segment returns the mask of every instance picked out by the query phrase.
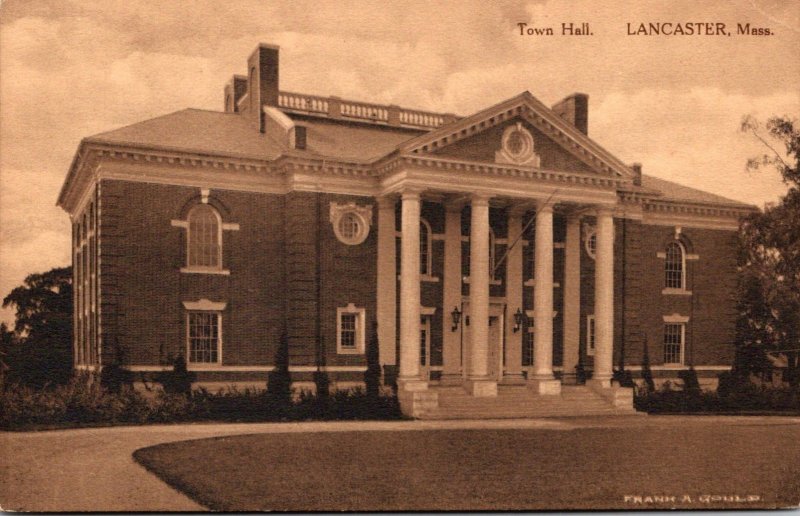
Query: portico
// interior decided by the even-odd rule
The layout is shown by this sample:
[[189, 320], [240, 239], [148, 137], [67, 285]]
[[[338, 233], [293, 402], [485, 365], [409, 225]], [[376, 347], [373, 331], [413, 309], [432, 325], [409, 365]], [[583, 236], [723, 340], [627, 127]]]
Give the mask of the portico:
[[[399, 355], [383, 359], [384, 363], [396, 363], [399, 394], [423, 392], [434, 386], [459, 386], [472, 397], [497, 397], [499, 385], [526, 385], [533, 395], [559, 396], [562, 382], [575, 385], [581, 352], [581, 230], [584, 219], [594, 218], [594, 316], [592, 386], [601, 389], [611, 387], [614, 332], [614, 212], [619, 209], [618, 189], [631, 181], [630, 168], [595, 146], [579, 131], [540, 106], [526, 93], [491, 109], [409, 141], [379, 167], [378, 284], [377, 312], [380, 316], [379, 337], [382, 352]], [[443, 213], [443, 262], [440, 287], [435, 304], [441, 326], [441, 375], [434, 382], [420, 365], [421, 284], [432, 279], [420, 274], [420, 226], [427, 232], [429, 227], [421, 218], [422, 203], [437, 204]], [[557, 161], [558, 169], [545, 168], [537, 146], [555, 140], [572, 154]], [[563, 248], [562, 281], [554, 281], [554, 250], [557, 243]], [[560, 332], [561, 376], [554, 374], [554, 331]], [[562, 243], [554, 240], [554, 217], [567, 221]], [[563, 289], [562, 314], [556, 327], [555, 288]], [[399, 230], [399, 266], [395, 259], [395, 239], [383, 233]], [[485, 146], [483, 133], [499, 136], [499, 146]], [[495, 230], [503, 227], [502, 251], [497, 251]], [[395, 320], [399, 326], [398, 347], [392, 348]], [[533, 266], [524, 264], [523, 249], [528, 248]], [[522, 366], [525, 346], [530, 363]], [[425, 403], [434, 403], [435, 396], [425, 395]], [[393, 224], [399, 208], [400, 228]], [[525, 267], [532, 269], [532, 275], [522, 274]]]
[[[535, 199], [493, 195], [486, 191], [468, 194], [438, 192], [417, 187], [381, 198], [378, 227], [379, 255], [379, 277], [395, 279], [394, 238], [381, 238], [380, 231], [393, 231], [395, 202], [400, 204], [399, 323], [398, 389], [402, 393], [419, 393], [440, 386], [460, 386], [473, 397], [490, 397], [498, 395], [498, 385], [527, 385], [532, 393], [547, 396], [560, 395], [562, 382], [573, 383], [579, 354], [579, 314], [580, 284], [576, 274], [580, 266], [580, 232], [582, 216], [596, 216], [595, 302], [597, 307], [593, 382], [602, 387], [610, 387], [612, 369], [613, 325], [613, 210], [606, 205], [578, 205], [573, 202], [564, 202], [556, 195]], [[441, 379], [431, 381], [420, 368], [420, 328], [421, 306], [420, 244], [421, 206], [424, 199], [436, 199], [444, 211], [442, 295], [436, 309], [443, 311]], [[563, 246], [565, 254], [564, 293], [562, 378], [556, 379], [553, 360], [554, 310], [554, 212], [566, 217], [567, 229]], [[524, 314], [523, 291], [526, 286], [533, 288], [533, 317], [522, 318], [533, 330], [533, 364], [523, 373], [522, 352], [524, 336], [519, 314]], [[505, 249], [490, 262], [490, 206], [504, 215], [506, 223]], [[378, 312], [384, 313], [389, 310], [396, 293], [386, 281], [378, 293]], [[534, 282], [525, 281], [523, 271], [523, 249], [533, 245]], [[468, 241], [469, 264], [467, 277], [462, 275], [462, 243]], [[385, 317], [381, 335], [392, 335], [394, 317]], [[469, 234], [462, 235], [462, 213], [469, 212]], [[497, 281], [492, 267], [505, 269], [502, 282]], [[490, 286], [499, 284], [502, 296], [490, 296]], [[523, 232], [534, 233], [534, 241], [527, 241]]]

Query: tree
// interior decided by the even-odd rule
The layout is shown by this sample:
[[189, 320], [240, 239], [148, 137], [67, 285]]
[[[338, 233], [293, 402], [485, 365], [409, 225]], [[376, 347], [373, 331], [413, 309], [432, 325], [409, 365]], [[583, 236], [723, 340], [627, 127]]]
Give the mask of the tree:
[[[778, 171], [788, 190], [778, 203], [766, 206], [762, 212], [752, 214], [743, 221], [741, 230], [739, 304], [740, 320], [737, 326], [737, 362], [734, 367], [740, 373], [765, 372], [769, 365], [764, 352], [782, 353], [789, 361], [789, 377], [796, 386], [800, 343], [800, 129], [796, 127], [797, 122], [786, 117], [771, 117], [763, 128], [755, 118], [748, 116], [743, 119], [741, 130], [750, 133], [766, 147], [767, 151], [763, 155], [748, 160], [747, 166], [749, 170], [772, 168]], [[781, 145], [785, 148], [784, 152], [779, 151]]]
[[39, 387], [49, 384], [65, 384], [71, 376], [72, 368], [72, 279], [70, 267], [56, 268], [44, 273], [32, 274], [25, 278], [24, 284], [13, 289], [3, 300], [3, 307], [13, 306], [16, 313], [14, 331], [9, 343], [4, 360], [8, 367], [7, 380]]

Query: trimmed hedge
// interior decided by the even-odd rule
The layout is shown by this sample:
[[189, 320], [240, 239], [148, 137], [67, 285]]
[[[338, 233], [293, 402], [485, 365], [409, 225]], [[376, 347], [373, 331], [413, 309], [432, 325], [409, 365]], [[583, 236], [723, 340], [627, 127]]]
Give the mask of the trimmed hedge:
[[764, 388], [746, 381], [732, 382], [721, 379], [720, 386], [716, 392], [702, 391], [693, 388], [673, 390], [671, 385], [667, 384], [660, 390], [652, 391], [644, 389], [637, 392], [633, 403], [637, 410], [652, 413], [736, 413], [779, 412], [800, 413], [800, 388]]
[[158, 390], [153, 396], [145, 396], [129, 387], [113, 392], [86, 378], [76, 378], [66, 385], [41, 390], [15, 385], [6, 386], [0, 393], [0, 428], [13, 430], [55, 427], [63, 428], [68, 427], [206, 421], [239, 422], [363, 419], [402, 419], [396, 396], [367, 396], [361, 388], [335, 392], [327, 397], [303, 393], [296, 401], [288, 400], [282, 396], [273, 396], [264, 390], [230, 390], [211, 393], [202, 389], [186, 394]]

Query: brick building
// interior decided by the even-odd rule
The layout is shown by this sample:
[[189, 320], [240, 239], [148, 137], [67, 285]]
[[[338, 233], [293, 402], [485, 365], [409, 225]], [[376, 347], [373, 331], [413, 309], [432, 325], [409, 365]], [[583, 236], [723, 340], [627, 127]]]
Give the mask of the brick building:
[[75, 367], [92, 370], [115, 361], [142, 375], [169, 368], [169, 357], [183, 355], [202, 384], [263, 383], [277, 365], [286, 365], [296, 388], [313, 388], [321, 376], [338, 388], [362, 383], [369, 364], [379, 365], [384, 382], [397, 385], [404, 411], [419, 416], [434, 415], [450, 405], [512, 400], [595, 398], [612, 405], [629, 405], [629, 396], [610, 382], [615, 369], [623, 367], [638, 377], [646, 356], [656, 378], [672, 378], [692, 365], [705, 383], [732, 364], [735, 311], [735, 247], [738, 219], [754, 207], [642, 174], [642, 166], [624, 164], [588, 137], [588, 96], [577, 93], [548, 108], [527, 92], [465, 117], [280, 91], [278, 47], [262, 44], [249, 56], [247, 76], [235, 75], [224, 90], [224, 112], [186, 109], [82, 140], [57, 201], [72, 219], [75, 292]]

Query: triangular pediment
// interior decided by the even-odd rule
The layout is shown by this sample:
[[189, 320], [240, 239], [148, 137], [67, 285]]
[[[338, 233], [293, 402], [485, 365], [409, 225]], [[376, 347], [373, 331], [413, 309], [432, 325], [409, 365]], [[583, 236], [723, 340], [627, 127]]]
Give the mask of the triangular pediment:
[[514, 164], [510, 151], [524, 149], [529, 135], [536, 155], [533, 159], [528, 154], [520, 153], [520, 165], [547, 169], [594, 173], [631, 179], [634, 175], [630, 168], [526, 91], [517, 96], [408, 141], [398, 147], [398, 151], [405, 154], [420, 154], [437, 155], [479, 161], [485, 161]]

